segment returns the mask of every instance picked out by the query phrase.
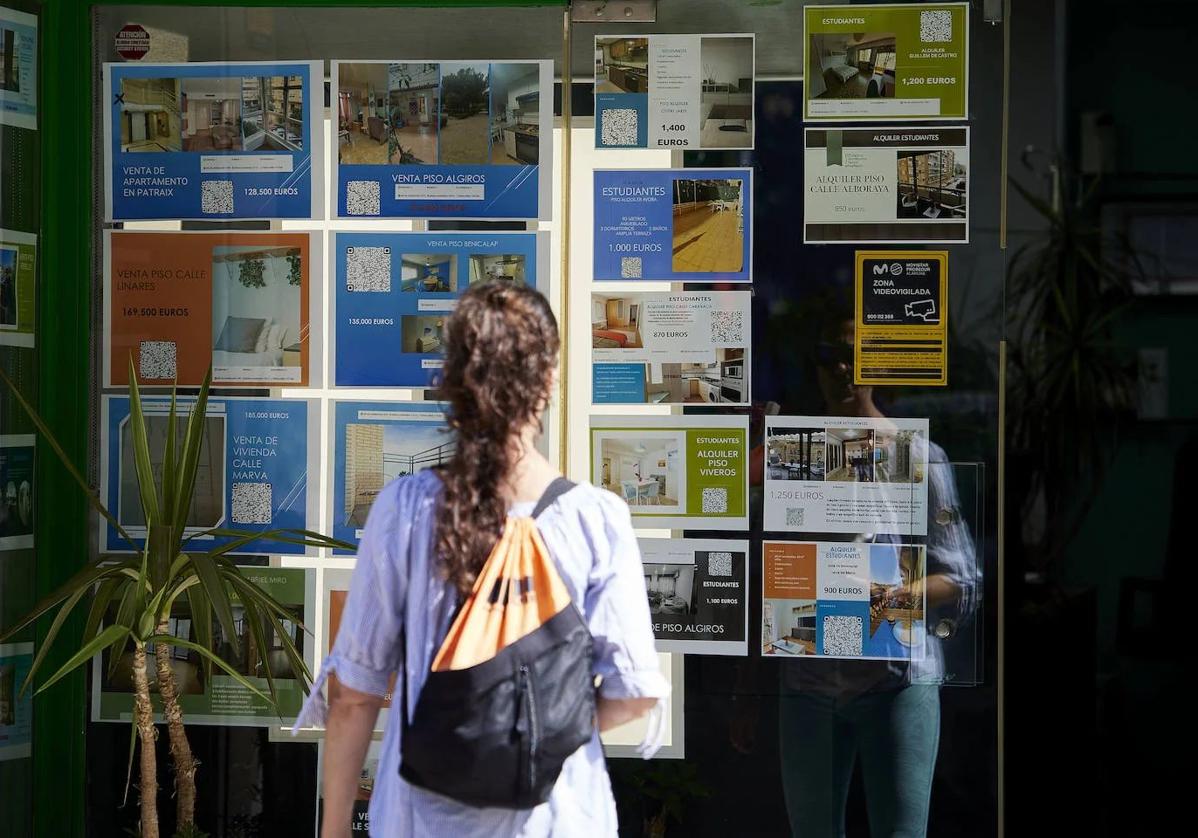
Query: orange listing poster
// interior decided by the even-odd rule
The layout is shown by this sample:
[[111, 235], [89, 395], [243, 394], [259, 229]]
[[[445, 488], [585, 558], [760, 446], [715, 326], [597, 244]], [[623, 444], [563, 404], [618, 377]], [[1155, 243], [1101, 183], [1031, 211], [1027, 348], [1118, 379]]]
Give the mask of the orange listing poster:
[[311, 267], [316, 256], [310, 233], [176, 232], [109, 231], [106, 236], [105, 386], [127, 386], [130, 356], [141, 384], [198, 386], [211, 365], [214, 384], [225, 387], [301, 386], [309, 385]]
[[763, 574], [764, 598], [769, 599], [816, 599], [817, 546], [813, 543], [768, 542], [764, 545], [763, 560]]
[[[334, 646], [348, 595], [348, 590], [330, 589], [328, 597], [328, 631], [326, 655], [331, 651]], [[390, 679], [386, 700], [382, 706], [389, 709], [395, 687], [397, 674], [393, 673]], [[336, 682], [335, 674], [330, 677], [330, 681]]]

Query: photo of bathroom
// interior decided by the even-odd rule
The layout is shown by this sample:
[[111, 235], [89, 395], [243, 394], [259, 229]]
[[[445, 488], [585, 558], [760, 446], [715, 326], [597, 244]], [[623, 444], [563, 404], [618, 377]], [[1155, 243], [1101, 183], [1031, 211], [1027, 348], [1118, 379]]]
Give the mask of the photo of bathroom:
[[451, 292], [457, 290], [457, 255], [451, 254], [404, 253], [401, 257], [401, 292]]
[[648, 49], [649, 43], [647, 38], [600, 37], [596, 39], [595, 53], [595, 93], [649, 93], [648, 68]]
[[742, 195], [743, 180], [737, 179], [692, 179], [677, 177], [673, 185], [673, 215], [672, 270], [679, 273], [696, 272], [739, 272], [743, 269], [745, 228]]
[[175, 78], [126, 78], [122, 78], [119, 108], [121, 152], [175, 152], [183, 150], [179, 98], [180, 79]]
[[620, 496], [631, 506], [663, 507], [662, 512], [678, 511], [684, 488], [681, 481], [684, 438], [681, 432], [609, 432], [599, 440], [601, 485]]
[[469, 258], [469, 284], [491, 281], [509, 282], [520, 285], [526, 285], [526, 257], [521, 254], [472, 254]]
[[825, 434], [825, 446], [826, 480], [842, 482], [875, 482], [874, 443], [874, 431], [866, 429], [827, 427]]
[[446, 315], [402, 315], [401, 320], [401, 353], [425, 354], [440, 353], [444, 351], [443, 332], [446, 319]]

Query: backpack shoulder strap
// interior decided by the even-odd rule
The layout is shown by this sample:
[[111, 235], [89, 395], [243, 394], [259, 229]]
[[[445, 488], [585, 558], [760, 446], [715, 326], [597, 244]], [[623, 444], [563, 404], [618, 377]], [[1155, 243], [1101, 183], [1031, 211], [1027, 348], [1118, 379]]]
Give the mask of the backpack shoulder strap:
[[562, 495], [574, 488], [575, 483], [563, 477], [557, 477], [547, 487], [531, 513], [533, 519], [537, 518]]

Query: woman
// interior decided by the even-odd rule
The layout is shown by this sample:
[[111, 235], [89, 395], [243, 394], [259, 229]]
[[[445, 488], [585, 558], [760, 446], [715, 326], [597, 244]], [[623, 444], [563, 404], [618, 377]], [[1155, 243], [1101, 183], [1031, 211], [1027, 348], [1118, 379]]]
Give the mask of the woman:
[[[627, 506], [612, 493], [580, 484], [559, 497], [537, 519], [538, 528], [593, 637], [594, 671], [599, 678], [596, 730], [589, 743], [569, 757], [547, 803], [530, 810], [477, 809], [407, 783], [399, 775], [401, 723], [397, 713], [412, 710], [457, 606], [468, 593], [510, 513], [527, 516], [558, 472], [534, 447], [553, 386], [559, 343], [555, 319], [544, 297], [527, 287], [485, 282], [466, 290], [447, 326], [441, 394], [449, 404], [448, 422], [455, 433], [456, 451], [449, 464], [395, 480], [381, 491], [369, 514], [337, 639], [295, 727], [323, 722], [327, 710], [319, 690], [330, 674], [323, 790], [323, 836], [349, 836], [353, 803], [371, 735], [393, 672], [400, 672], [370, 805], [371, 836], [587, 836], [616, 834], [616, 814], [598, 732], [648, 714], [670, 690], [658, 669], [639, 554]], [[656, 743], [647, 740], [644, 752], [651, 753]]]

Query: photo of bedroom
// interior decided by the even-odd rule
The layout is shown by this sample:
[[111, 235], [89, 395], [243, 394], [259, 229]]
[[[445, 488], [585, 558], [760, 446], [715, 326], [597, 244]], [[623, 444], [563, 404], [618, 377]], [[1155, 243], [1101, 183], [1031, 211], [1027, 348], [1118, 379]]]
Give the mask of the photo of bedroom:
[[866, 429], [828, 427], [825, 432], [825, 448], [826, 480], [831, 481], [864, 483], [875, 481], [874, 454], [874, 431]]
[[[920, 644], [925, 628], [925, 602], [922, 594], [926, 572], [925, 552], [923, 547], [915, 545], [873, 544], [870, 548], [870, 644], [878, 648], [866, 649], [868, 653], [881, 654], [896, 642], [903, 647], [910, 648]], [[879, 630], [887, 632], [890, 636], [879, 636]]]
[[829, 100], [873, 98], [891, 98], [895, 96], [896, 74], [896, 36], [892, 33], [833, 33], [809, 35], [808, 80], [812, 87], [809, 98]]
[[18, 302], [17, 275], [18, 249], [14, 247], [0, 246], [0, 330], [9, 330], [16, 329], [18, 325]]
[[453, 455], [454, 443], [440, 422], [419, 423], [406, 422], [382, 424], [353, 423], [345, 425], [345, 487], [342, 505], [345, 526], [364, 527], [369, 510], [383, 487], [396, 478], [444, 464]]
[[[220, 523], [224, 513], [225, 484], [225, 418], [221, 416], [206, 416], [202, 433], [194, 493], [185, 524], [189, 528], [211, 528]], [[145, 527], [145, 522], [137, 480], [130, 424], [128, 419], [121, 424], [120, 439], [120, 483], [117, 516], [119, 522], [126, 527]], [[168, 428], [168, 417], [163, 414], [145, 415], [151, 466], [157, 479], [161, 479], [162, 465]], [[186, 424], [180, 421], [176, 426], [176, 445], [181, 451]]]
[[643, 347], [640, 331], [640, 309], [639, 298], [619, 296], [610, 297], [599, 294], [592, 294], [592, 347], [603, 349], [638, 349]]
[[281, 368], [294, 369], [293, 380], [301, 381], [301, 342], [306, 339], [306, 324], [302, 323], [302, 268], [300, 251], [296, 247], [218, 246], [213, 248], [212, 277], [212, 361], [215, 379], [253, 377], [254, 370], [275, 372]]
[[766, 460], [767, 480], [790, 480], [821, 481], [825, 479], [825, 428], [791, 428], [773, 426], [768, 431]]
[[595, 93], [625, 92], [630, 93], [649, 93], [648, 68], [648, 38], [601, 37], [596, 39], [595, 72]]
[[122, 152], [176, 152], [182, 150], [181, 121], [179, 99], [180, 80], [176, 78], [126, 78], [121, 78], [120, 109], [120, 139]]
[[490, 281], [510, 282], [515, 284], [526, 285], [526, 257], [521, 254], [472, 254], [469, 258], [469, 284]]
[[967, 169], [966, 150], [962, 148], [912, 151], [899, 150], [897, 162], [897, 218], [956, 219], [965, 218], [967, 209]]
[[490, 164], [498, 165], [538, 164], [539, 159], [539, 133], [540, 111], [539, 70], [535, 64], [493, 63], [490, 69]]
[[452, 292], [457, 290], [457, 255], [451, 254], [404, 253], [401, 257], [401, 292]]
[[446, 319], [444, 315], [402, 315], [401, 320], [401, 353], [425, 354], [440, 353], [444, 352], [443, 331]]
[[619, 495], [631, 506], [663, 507], [662, 512], [679, 511], [680, 501], [685, 491], [681, 476], [684, 441], [682, 432], [653, 432], [629, 431], [625, 432], [609, 432], [599, 440], [602, 487]]
[[681, 618], [693, 613], [692, 605], [694, 574], [694, 565], [645, 563], [642, 568], [648, 597], [651, 616], [655, 618]]
[[[381, 63], [340, 63], [339, 67], [337, 108], [338, 130], [338, 159], [341, 164], [371, 164], [382, 165], [388, 163], [388, 148], [390, 141], [390, 125], [388, 113], [388, 65]], [[435, 159], [435, 129], [431, 133], [431, 145], [433, 156], [426, 158], [427, 163]]]
[[739, 148], [752, 146], [754, 63], [754, 40], [747, 37], [702, 37], [700, 41], [700, 64], [702, 72], [701, 97], [701, 130], [700, 143], [703, 148]]
[[443, 164], [470, 165], [484, 165], [490, 162], [490, 68], [487, 62], [446, 62], [441, 65], [440, 88], [441, 103], [446, 119], [440, 130], [438, 161]]
[[243, 80], [239, 77], [185, 77], [180, 80], [180, 108], [182, 119], [182, 150], [190, 152], [244, 151], [242, 132], [241, 101]]
[[763, 601], [763, 653], [771, 655], [816, 655], [816, 601], [796, 599], [768, 599]]
[[743, 267], [745, 230], [742, 197], [743, 180], [735, 179], [689, 179], [675, 178], [673, 187], [672, 270], [679, 273], [698, 272], [739, 272]]
[[745, 404], [744, 348], [717, 348], [715, 361], [704, 363], [661, 364], [661, 382], [650, 382], [650, 376], [646, 376], [646, 403], [675, 404]]
[[16, 93], [20, 93], [20, 75], [18, 59], [18, 48], [19, 40], [16, 31], [8, 28], [0, 28], [0, 90]]
[[925, 464], [927, 459], [927, 441], [922, 431], [906, 429], [902, 430], [888, 430], [876, 430], [874, 450], [875, 476], [877, 482], [918, 484], [923, 481]]

